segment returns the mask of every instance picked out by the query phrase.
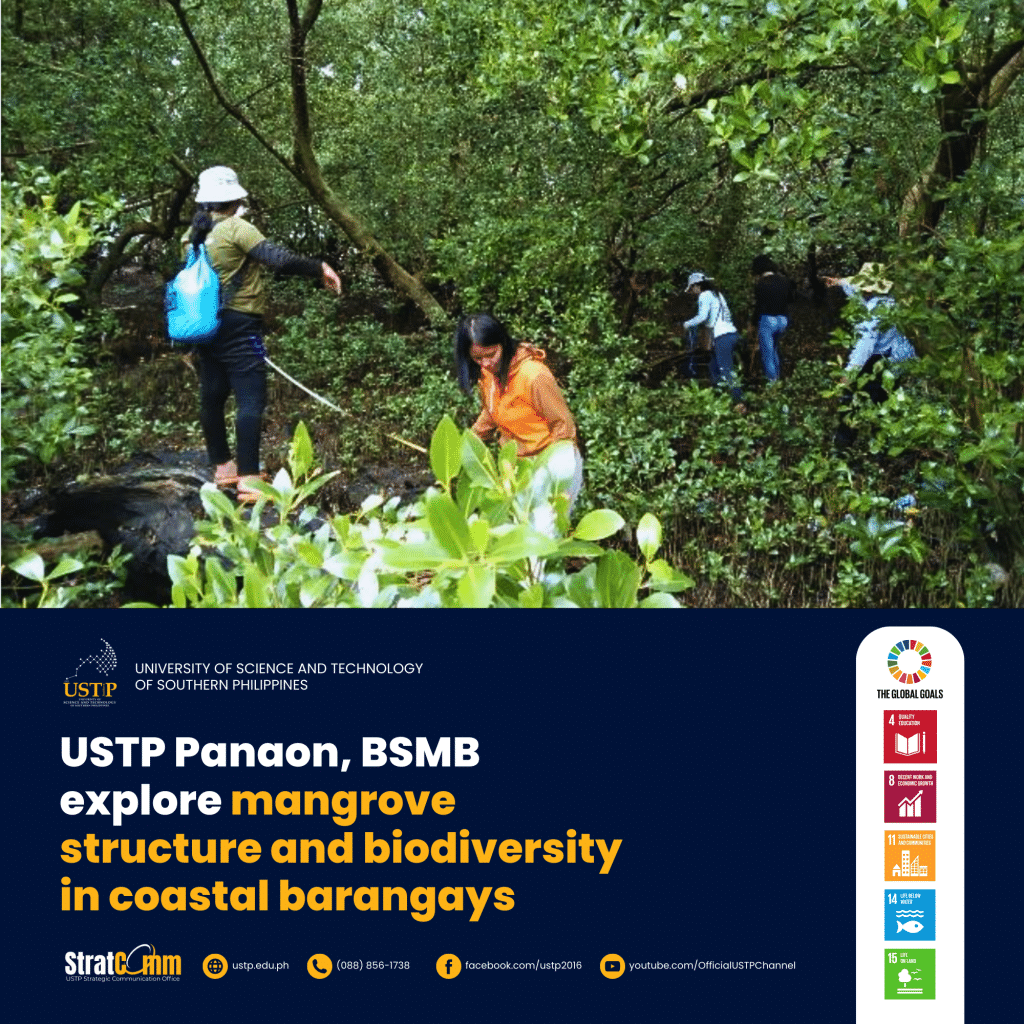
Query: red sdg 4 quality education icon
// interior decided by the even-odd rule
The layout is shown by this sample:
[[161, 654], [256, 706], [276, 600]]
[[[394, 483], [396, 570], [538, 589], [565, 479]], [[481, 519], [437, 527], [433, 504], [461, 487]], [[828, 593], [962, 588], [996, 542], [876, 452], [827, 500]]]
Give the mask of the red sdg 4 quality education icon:
[[938, 760], [937, 735], [937, 710], [885, 710], [884, 715], [884, 763], [899, 765], [918, 763], [936, 764]]

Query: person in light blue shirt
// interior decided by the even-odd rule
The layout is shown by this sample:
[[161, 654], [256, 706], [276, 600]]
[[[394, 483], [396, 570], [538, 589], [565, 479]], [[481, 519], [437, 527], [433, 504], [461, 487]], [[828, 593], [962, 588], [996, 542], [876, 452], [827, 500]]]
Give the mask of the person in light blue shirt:
[[[868, 262], [850, 279], [824, 277], [826, 285], [841, 287], [846, 295], [861, 307], [855, 311], [854, 322], [855, 342], [847, 361], [843, 382], [849, 384], [853, 375], [864, 378], [863, 388], [873, 403], [880, 404], [887, 400], [888, 394], [874, 368], [883, 360], [892, 365], [904, 363], [917, 357], [913, 346], [885, 316], [885, 310], [895, 305], [890, 293], [893, 283], [884, 277], [885, 267], [881, 264]], [[835, 440], [841, 447], [851, 444], [856, 437], [856, 432], [848, 421], [848, 414], [843, 412]], [[841, 405], [848, 408], [852, 405], [852, 390], [841, 399]]]
[[711, 373], [713, 385], [728, 387], [738, 412], [746, 412], [746, 407], [743, 403], [743, 394], [736, 377], [733, 356], [734, 349], [739, 339], [727, 302], [715, 283], [700, 272], [694, 272], [689, 277], [686, 291], [699, 292], [697, 315], [681, 324], [685, 331], [705, 323], [712, 333], [714, 346]]
[[841, 287], [846, 295], [861, 304], [864, 315], [858, 316], [855, 328], [856, 341], [850, 353], [846, 366], [846, 373], [863, 370], [874, 357], [885, 358], [889, 363], [897, 364], [916, 357], [916, 353], [910, 341], [901, 334], [895, 326], [883, 324], [883, 310], [896, 304], [889, 294], [893, 283], [884, 277], [884, 266], [877, 263], [865, 263], [851, 279], [825, 278], [825, 283]]

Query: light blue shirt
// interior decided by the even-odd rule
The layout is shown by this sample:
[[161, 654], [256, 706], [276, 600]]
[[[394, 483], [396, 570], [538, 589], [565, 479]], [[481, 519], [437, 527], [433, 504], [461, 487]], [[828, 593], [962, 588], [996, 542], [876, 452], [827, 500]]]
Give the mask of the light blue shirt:
[[711, 290], [705, 290], [699, 294], [697, 315], [693, 318], [684, 322], [683, 327], [687, 329], [705, 323], [712, 327], [713, 334], [716, 338], [729, 333], [736, 333], [736, 328], [733, 324], [730, 311], [724, 297], [719, 296]]
[[858, 291], [845, 280], [839, 283], [846, 294], [860, 302], [866, 315], [858, 321], [855, 328], [856, 340], [848, 359], [846, 370], [850, 371], [862, 368], [873, 355], [882, 356], [892, 363], [899, 363], [917, 357], [911, 342], [892, 325], [884, 326], [880, 315], [874, 311], [894, 305], [894, 301], [888, 295], [877, 295], [865, 300]]

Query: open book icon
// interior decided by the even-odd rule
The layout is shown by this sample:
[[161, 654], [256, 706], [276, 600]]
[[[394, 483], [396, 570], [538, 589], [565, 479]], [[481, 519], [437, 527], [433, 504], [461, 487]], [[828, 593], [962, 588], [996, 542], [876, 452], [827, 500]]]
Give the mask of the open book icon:
[[895, 739], [896, 753], [905, 756], [911, 756], [924, 753], [926, 748], [925, 741], [926, 734], [922, 732], [907, 737], [897, 733]]

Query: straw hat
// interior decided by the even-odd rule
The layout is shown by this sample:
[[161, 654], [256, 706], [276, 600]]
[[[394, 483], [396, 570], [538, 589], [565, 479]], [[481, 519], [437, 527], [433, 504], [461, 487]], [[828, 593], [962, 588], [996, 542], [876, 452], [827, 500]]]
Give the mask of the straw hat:
[[882, 263], [865, 262], [856, 274], [849, 279], [849, 284], [863, 292], [872, 292], [880, 294], [888, 294], [894, 283], [884, 277], [885, 267]]

